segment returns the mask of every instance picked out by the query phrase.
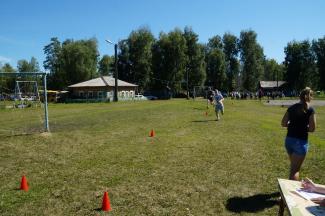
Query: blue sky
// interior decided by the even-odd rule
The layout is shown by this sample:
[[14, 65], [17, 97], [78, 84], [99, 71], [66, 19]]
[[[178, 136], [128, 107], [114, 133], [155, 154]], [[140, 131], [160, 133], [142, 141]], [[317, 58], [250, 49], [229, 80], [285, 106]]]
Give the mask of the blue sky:
[[258, 41], [264, 49], [264, 53], [267, 57], [276, 59], [280, 64], [284, 59], [284, 48], [288, 42], [295, 40], [299, 41], [317, 39], [325, 36], [325, 0], [319, 0], [191, 0], [91, 0], [58, 0], [54, 1], [46, 0], [3, 0], [0, 5], [0, 19], [1, 23], [0, 34], [0, 63], [8, 62], [15, 68], [18, 60], [23, 59], [29, 60], [32, 56], [36, 57], [42, 69], [44, 58], [43, 47], [49, 43], [51, 37], [58, 37], [61, 42], [67, 39], [87, 39], [97, 37], [100, 55], [108, 54], [113, 56], [113, 46], [106, 43], [106, 38], [114, 42], [127, 38], [131, 31], [143, 26], [149, 27], [157, 39], [160, 31], [168, 33], [178, 27], [182, 29], [186, 26], [190, 26], [199, 36], [199, 42], [207, 43], [208, 39], [216, 35], [222, 36], [225, 32], [229, 32], [239, 37], [241, 31], [250, 29], [256, 32]]

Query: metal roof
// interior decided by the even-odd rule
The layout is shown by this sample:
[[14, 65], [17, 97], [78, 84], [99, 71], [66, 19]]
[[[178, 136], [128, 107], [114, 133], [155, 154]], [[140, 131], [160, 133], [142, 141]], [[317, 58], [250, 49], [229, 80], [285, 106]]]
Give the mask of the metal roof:
[[[68, 86], [69, 88], [86, 87], [101, 87], [110, 86], [114, 87], [115, 85], [115, 79], [114, 77], [106, 76], [102, 76], [100, 77], [86, 81]], [[123, 87], [121, 86], [128, 87], [137, 87], [138, 85], [130, 83], [120, 80], [118, 80], [118, 86]]]

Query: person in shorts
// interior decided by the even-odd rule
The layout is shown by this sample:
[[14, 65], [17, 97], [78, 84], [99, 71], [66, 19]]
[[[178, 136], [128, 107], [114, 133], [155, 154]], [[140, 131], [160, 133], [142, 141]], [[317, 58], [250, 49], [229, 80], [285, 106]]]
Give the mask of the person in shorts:
[[304, 160], [308, 150], [308, 132], [314, 132], [316, 127], [316, 117], [314, 108], [310, 106], [312, 98], [313, 91], [307, 86], [300, 94], [300, 101], [293, 105], [288, 108], [282, 119], [281, 124], [283, 127], [287, 127], [287, 134], [285, 140], [285, 147], [289, 157], [290, 163], [290, 169], [289, 180], [299, 180], [299, 172]]
[[215, 112], [217, 117], [216, 121], [220, 120], [220, 112], [223, 116], [224, 112], [224, 105], [223, 103], [224, 99], [220, 91], [216, 90], [215, 91], [214, 102], [215, 108]]

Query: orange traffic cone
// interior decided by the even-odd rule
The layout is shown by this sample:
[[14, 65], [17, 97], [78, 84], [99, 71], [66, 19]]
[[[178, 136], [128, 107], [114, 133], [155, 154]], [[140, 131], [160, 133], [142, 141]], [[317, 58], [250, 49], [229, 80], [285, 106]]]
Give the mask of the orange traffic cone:
[[110, 211], [112, 210], [110, 204], [110, 200], [108, 196], [108, 192], [104, 192], [104, 194], [102, 204], [102, 210], [105, 211]]
[[28, 185], [27, 180], [25, 176], [23, 176], [21, 182], [20, 190], [28, 191], [29, 187], [28, 189]]
[[153, 129], [150, 131], [150, 135], [148, 136], [153, 137], [155, 136], [155, 133]]

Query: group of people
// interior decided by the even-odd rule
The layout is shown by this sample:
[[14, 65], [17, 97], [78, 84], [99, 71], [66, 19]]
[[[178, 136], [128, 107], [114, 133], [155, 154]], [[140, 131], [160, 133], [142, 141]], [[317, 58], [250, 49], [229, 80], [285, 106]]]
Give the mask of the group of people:
[[218, 121], [219, 121], [221, 116], [220, 114], [224, 115], [224, 103], [223, 105], [224, 98], [221, 93], [221, 92], [216, 89], [215, 91], [214, 91], [210, 89], [208, 93], [208, 99], [209, 103], [215, 107], [215, 111], [217, 119], [215, 120]]
[[[283, 127], [287, 127], [287, 134], [285, 140], [285, 147], [289, 157], [290, 163], [290, 170], [289, 179], [299, 181], [299, 172], [307, 154], [309, 145], [308, 140], [308, 132], [314, 132], [316, 127], [316, 116], [314, 108], [310, 104], [313, 97], [313, 91], [308, 87], [307, 87], [301, 91], [300, 96], [300, 101], [293, 105], [288, 108], [282, 119], [281, 124]], [[302, 181], [302, 187], [306, 190], [312, 192], [321, 193], [325, 194], [325, 188], [317, 186], [309, 179], [307, 178]], [[325, 206], [325, 199], [323, 198], [313, 200], [314, 202], [320, 204], [321, 206]]]

